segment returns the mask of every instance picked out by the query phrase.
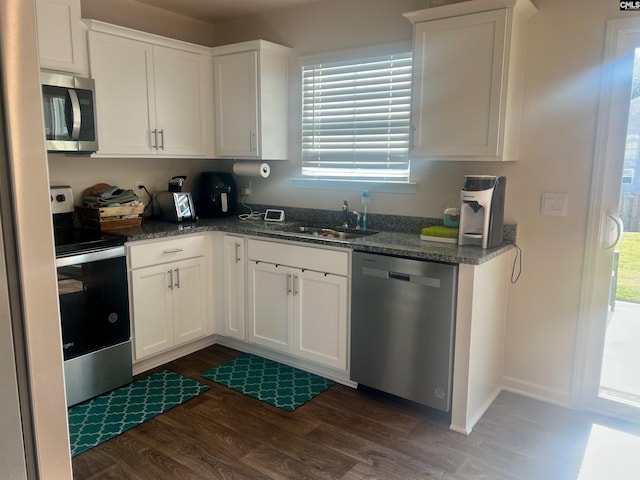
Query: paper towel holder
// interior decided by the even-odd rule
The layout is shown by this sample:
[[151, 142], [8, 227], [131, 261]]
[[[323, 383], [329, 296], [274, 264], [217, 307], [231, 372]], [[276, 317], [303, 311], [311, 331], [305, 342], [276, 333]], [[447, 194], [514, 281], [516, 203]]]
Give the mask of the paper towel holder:
[[241, 176], [255, 177], [268, 178], [270, 175], [270, 165], [264, 162], [248, 161], [234, 161], [232, 169], [234, 175]]

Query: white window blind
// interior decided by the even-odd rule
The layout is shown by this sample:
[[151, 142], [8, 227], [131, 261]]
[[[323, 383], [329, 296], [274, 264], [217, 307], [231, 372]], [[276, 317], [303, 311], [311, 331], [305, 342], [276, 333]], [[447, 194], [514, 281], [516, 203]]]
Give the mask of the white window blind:
[[303, 90], [302, 134], [302, 175], [322, 178], [409, 182], [410, 163], [409, 156], [412, 53], [404, 53], [347, 62], [345, 61], [302, 66]]

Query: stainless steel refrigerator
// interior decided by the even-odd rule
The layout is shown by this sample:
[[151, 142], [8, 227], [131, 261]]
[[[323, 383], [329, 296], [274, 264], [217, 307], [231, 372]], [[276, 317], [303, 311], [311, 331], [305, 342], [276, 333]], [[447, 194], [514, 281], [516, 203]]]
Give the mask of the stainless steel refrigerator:
[[11, 480], [30, 479], [71, 479], [71, 469], [62, 366], [62, 354], [52, 227], [50, 219], [49, 181], [44, 134], [38, 60], [34, 0], [1, 0], [0, 5], [0, 433], [0, 476]]

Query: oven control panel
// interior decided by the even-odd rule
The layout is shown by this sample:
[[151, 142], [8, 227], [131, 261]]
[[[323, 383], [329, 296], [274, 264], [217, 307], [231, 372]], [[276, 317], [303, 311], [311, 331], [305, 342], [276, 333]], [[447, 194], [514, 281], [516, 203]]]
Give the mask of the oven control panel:
[[51, 186], [50, 189], [51, 206], [52, 214], [67, 213], [74, 212], [74, 199], [72, 190], [70, 186]]

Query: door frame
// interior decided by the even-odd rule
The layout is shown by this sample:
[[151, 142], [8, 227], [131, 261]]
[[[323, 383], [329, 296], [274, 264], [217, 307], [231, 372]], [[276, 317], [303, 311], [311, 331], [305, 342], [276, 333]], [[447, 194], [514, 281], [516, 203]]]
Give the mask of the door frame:
[[633, 71], [633, 58], [619, 53], [630, 44], [640, 45], [640, 18], [615, 19], [607, 21], [604, 57], [591, 182], [582, 283], [573, 377], [572, 402], [574, 406], [632, 420], [640, 421], [640, 410], [599, 397], [600, 377], [604, 348], [608, 310], [609, 289], [604, 287], [602, 279], [611, 276], [614, 243], [617, 232], [615, 221], [617, 217], [629, 112], [629, 95], [632, 79], [628, 74], [629, 68]]

